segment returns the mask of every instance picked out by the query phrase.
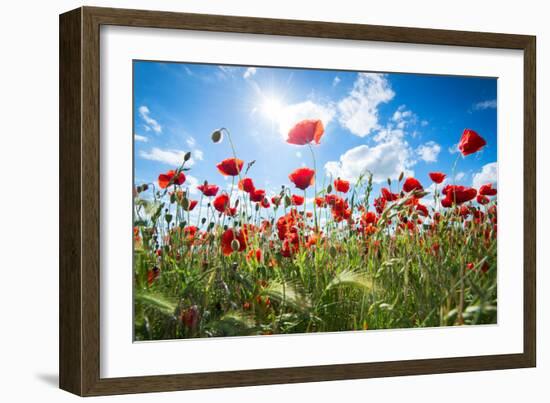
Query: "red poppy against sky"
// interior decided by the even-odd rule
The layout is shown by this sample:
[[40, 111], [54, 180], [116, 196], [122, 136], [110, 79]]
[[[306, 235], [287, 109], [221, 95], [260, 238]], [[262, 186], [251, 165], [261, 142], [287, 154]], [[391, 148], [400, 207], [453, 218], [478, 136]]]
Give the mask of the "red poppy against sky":
[[291, 144], [298, 145], [304, 145], [313, 142], [316, 144], [319, 144], [321, 138], [324, 133], [324, 129], [323, 124], [320, 120], [304, 120], [297, 123], [288, 133], [287, 142]]

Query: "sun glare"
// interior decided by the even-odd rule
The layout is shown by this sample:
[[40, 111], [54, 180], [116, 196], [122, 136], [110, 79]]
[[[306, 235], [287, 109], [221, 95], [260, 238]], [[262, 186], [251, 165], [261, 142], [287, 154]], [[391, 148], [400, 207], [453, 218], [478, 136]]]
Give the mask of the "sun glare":
[[266, 97], [263, 101], [261, 107], [261, 111], [263, 116], [273, 121], [275, 121], [279, 119], [281, 115], [283, 110], [283, 106], [281, 102], [278, 98], [274, 97]]

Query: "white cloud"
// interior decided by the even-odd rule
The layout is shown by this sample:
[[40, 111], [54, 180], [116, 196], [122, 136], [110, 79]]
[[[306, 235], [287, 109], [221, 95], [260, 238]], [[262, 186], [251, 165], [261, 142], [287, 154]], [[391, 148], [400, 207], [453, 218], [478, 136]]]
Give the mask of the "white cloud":
[[414, 164], [409, 145], [399, 137], [395, 137], [371, 147], [364, 145], [358, 146], [347, 151], [340, 157], [339, 161], [330, 161], [325, 164], [325, 171], [333, 177], [340, 177], [351, 181], [355, 181], [362, 174], [367, 170], [373, 173], [373, 182], [378, 183], [385, 182], [387, 178], [397, 179], [402, 171], [407, 175], [415, 174], [410, 169]]
[[412, 116], [412, 111], [406, 109], [405, 105], [401, 105], [394, 113], [392, 117], [392, 120], [396, 122], [403, 120]]
[[393, 115], [391, 119], [394, 123], [398, 129], [403, 129], [407, 126], [411, 124], [415, 124], [417, 121], [417, 117], [411, 110], [407, 110], [405, 105], [400, 105]]
[[296, 156], [297, 158], [301, 158], [302, 157], [302, 153], [300, 151], [296, 151]]
[[335, 76], [333, 80], [333, 84], [332, 82], [333, 87], [337, 86], [341, 81], [341, 79], [337, 76]]
[[195, 177], [191, 175], [187, 175], [186, 173], [186, 180], [185, 185], [189, 187], [189, 193], [193, 195], [195, 195], [199, 193], [197, 186], [199, 183], [198, 179]]
[[144, 127], [145, 127], [147, 131], [152, 130], [156, 132], [156, 133], [160, 133], [162, 132], [162, 128], [160, 124], [154, 119], [150, 116], [150, 111], [148, 107], [144, 105], [139, 107], [138, 111], [140, 116], [145, 123], [144, 122]]
[[455, 180], [458, 181], [460, 181], [465, 178], [466, 174], [465, 172], [458, 172], [455, 176]]
[[497, 162], [492, 162], [494, 163], [489, 163], [483, 166], [481, 171], [473, 175], [473, 184], [472, 182], [473, 187], [478, 188], [485, 184], [491, 183], [496, 185], [497, 181], [498, 173], [498, 166]]
[[378, 104], [389, 102], [395, 95], [388, 82], [383, 74], [367, 73], [359, 73], [352, 90], [348, 96], [338, 102], [339, 118], [341, 125], [357, 136], [364, 137], [368, 135], [379, 127], [378, 122]]
[[278, 121], [280, 134], [286, 139], [289, 130], [298, 122], [305, 119], [320, 119], [324, 125], [325, 129], [335, 116], [335, 112], [332, 105], [324, 105], [315, 103], [309, 100], [300, 103], [281, 107], [277, 114], [278, 115], [276, 121]]
[[221, 80], [230, 79], [228, 78], [233, 78], [236, 73], [240, 70], [240, 67], [219, 65], [216, 73], [216, 77]]
[[186, 143], [187, 145], [190, 149], [192, 155], [192, 159], [196, 161], [200, 161], [204, 159], [204, 155], [203, 151], [196, 147], [197, 143], [194, 137], [193, 136], [189, 136], [188, 138], [187, 136]]
[[251, 77], [256, 74], [257, 70], [255, 67], [250, 67], [246, 69], [243, 75], [243, 78], [246, 79], [250, 78]]
[[487, 100], [479, 102], [473, 105], [473, 109], [476, 110], [494, 109], [497, 107], [497, 103], [496, 99], [492, 99], [494, 100]]
[[192, 158], [198, 161], [202, 161], [204, 158], [204, 154], [202, 150], [198, 149], [193, 149], [191, 153], [192, 153]]
[[428, 126], [429, 122], [426, 120], [422, 120], [420, 123], [422, 127]]
[[441, 149], [440, 145], [432, 141], [430, 141], [417, 147], [416, 152], [420, 157], [420, 158], [426, 162], [436, 162]]
[[398, 129], [394, 128], [390, 125], [386, 126], [388, 127], [383, 128], [373, 137], [374, 141], [378, 142], [391, 141], [389, 140], [401, 139], [405, 136], [405, 132], [401, 129]]
[[[161, 162], [171, 165], [175, 167], [179, 167], [183, 163], [184, 157], [186, 152], [181, 150], [169, 149], [165, 150], [155, 147], [148, 151], [142, 151], [139, 153], [140, 157], [149, 160]], [[186, 164], [187, 167], [192, 166], [197, 158], [192, 156], [192, 157]]]
[[134, 134], [134, 137], [135, 141], [142, 142], [148, 142], [148, 138], [145, 136], [137, 134]]

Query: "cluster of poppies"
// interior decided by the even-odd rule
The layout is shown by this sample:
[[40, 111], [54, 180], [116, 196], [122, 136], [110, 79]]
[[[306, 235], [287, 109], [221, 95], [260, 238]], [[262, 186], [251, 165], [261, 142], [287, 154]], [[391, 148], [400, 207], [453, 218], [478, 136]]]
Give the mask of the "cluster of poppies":
[[[288, 175], [289, 181], [298, 189], [303, 191], [304, 195], [282, 193], [269, 199], [264, 189], [256, 188], [253, 179], [247, 176], [241, 177], [245, 162], [235, 156], [225, 159], [216, 165], [219, 173], [225, 176], [238, 177], [238, 189], [248, 198], [248, 202], [256, 204], [256, 208], [275, 208], [275, 213], [284, 200], [285, 213], [276, 220], [277, 237], [282, 242], [280, 249], [282, 256], [290, 257], [303, 245], [310, 247], [316, 244], [322, 235], [322, 231], [317, 225], [317, 215], [314, 226], [308, 225], [308, 219], [313, 216], [311, 212], [298, 212], [297, 207], [305, 204], [305, 191], [315, 184], [316, 170], [306, 167], [297, 168]], [[349, 226], [366, 235], [376, 232], [376, 225], [387, 208], [394, 203], [403, 203], [410, 216], [413, 212], [416, 218], [412, 221], [403, 211], [399, 213], [400, 227], [415, 230], [417, 224], [423, 223], [419, 217], [429, 217], [429, 208], [420, 201], [426, 194], [423, 186], [417, 178], [409, 177], [403, 181], [402, 189], [397, 193], [393, 193], [390, 187], [381, 187], [380, 196], [374, 199], [374, 211], [370, 211], [367, 205], [360, 204], [357, 208], [360, 216], [353, 218], [354, 206], [350, 206], [348, 194], [352, 188], [350, 182], [341, 178], [334, 180], [330, 186], [314, 196], [314, 211], [328, 208], [335, 223], [347, 222]], [[481, 205], [490, 204], [490, 197], [495, 196], [498, 191], [490, 184], [482, 185], [480, 189], [447, 183], [441, 190], [442, 196], [440, 200], [442, 208], [451, 208], [475, 200]], [[319, 144], [324, 133], [323, 123], [319, 120], [303, 120], [295, 125], [288, 133], [287, 143], [300, 146]], [[219, 193], [220, 188], [216, 185], [205, 182], [196, 188], [202, 193], [202, 197], [211, 198], [210, 205], [222, 216], [235, 217], [244, 210], [239, 211], [239, 198], [232, 205], [232, 196], [226, 192]], [[180, 204], [185, 211], [192, 211], [199, 201], [188, 199], [187, 194], [179, 189], [186, 179], [182, 168], [158, 175], [158, 186], [166, 191], [173, 184], [175, 191], [170, 193], [171, 200]], [[240, 228], [225, 228], [221, 236], [220, 244], [222, 252], [226, 255], [247, 250], [250, 232], [255, 230], [254, 225], [241, 223]], [[486, 141], [477, 133], [470, 129], [465, 129], [457, 147], [464, 157], [477, 152], [486, 145]], [[428, 177], [437, 185], [443, 184], [447, 176], [441, 172], [430, 172]], [[196, 226], [184, 227], [185, 236], [191, 241], [200, 232]], [[217, 131], [212, 135], [215, 142], [221, 140], [221, 132]], [[269, 226], [270, 222], [266, 220], [264, 226]], [[251, 250], [252, 258], [256, 252]], [[292, 207], [287, 213], [286, 207]], [[436, 219], [437, 211], [432, 218]]]

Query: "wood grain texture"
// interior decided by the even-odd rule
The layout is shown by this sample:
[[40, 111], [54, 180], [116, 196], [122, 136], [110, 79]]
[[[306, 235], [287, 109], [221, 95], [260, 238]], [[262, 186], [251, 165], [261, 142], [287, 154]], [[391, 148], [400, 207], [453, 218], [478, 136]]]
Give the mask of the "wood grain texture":
[[[470, 32], [271, 19], [84, 7], [60, 16], [60, 335], [60, 387], [75, 394], [86, 396], [223, 387], [320, 381], [530, 367], [536, 364], [535, 278], [536, 229], [536, 161], [535, 123], [536, 103], [535, 36]], [[310, 37], [511, 49], [524, 50], [524, 173], [524, 353], [516, 354], [318, 366], [123, 378], [100, 378], [100, 229], [100, 206], [99, 61], [100, 25], [110, 25]]]
[[59, 176], [60, 184], [59, 227], [60, 231], [59, 252], [60, 271], [59, 276], [59, 315], [60, 337], [59, 344], [60, 388], [81, 395], [82, 359], [82, 316], [81, 293], [82, 276], [81, 267], [81, 227], [80, 223], [81, 211], [81, 111], [82, 107], [80, 94], [81, 76], [81, 10], [78, 9], [60, 16], [59, 83], [60, 100], [59, 111], [60, 142], [59, 147]]

